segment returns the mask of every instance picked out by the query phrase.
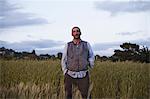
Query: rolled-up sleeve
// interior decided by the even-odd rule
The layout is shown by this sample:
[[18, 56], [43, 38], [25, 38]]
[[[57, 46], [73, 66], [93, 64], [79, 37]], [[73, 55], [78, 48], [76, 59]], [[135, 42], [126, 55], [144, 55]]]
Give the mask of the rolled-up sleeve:
[[66, 44], [64, 48], [64, 49], [61, 61], [61, 65], [64, 76], [67, 71], [66, 65], [67, 59], [67, 49], [68, 45]]
[[89, 51], [89, 56], [88, 60], [90, 64], [90, 67], [93, 68], [94, 66], [94, 61], [95, 59], [93, 51], [91, 46], [88, 42], [87, 44]]

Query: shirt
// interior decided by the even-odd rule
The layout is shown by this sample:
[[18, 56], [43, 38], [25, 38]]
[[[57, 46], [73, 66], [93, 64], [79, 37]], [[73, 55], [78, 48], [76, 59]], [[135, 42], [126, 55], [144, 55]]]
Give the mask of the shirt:
[[[89, 70], [84, 71], [80, 71], [78, 72], [67, 70], [67, 64], [66, 66], [67, 58], [67, 50], [68, 44], [66, 44], [64, 48], [63, 54], [61, 62], [62, 70], [63, 70], [63, 74], [65, 75], [67, 71], [67, 74], [74, 78], [82, 78], [86, 76], [86, 72]], [[89, 52], [89, 56], [88, 60], [90, 64], [90, 68], [93, 68], [94, 64], [94, 55], [91, 47], [89, 43], [87, 41], [87, 44]]]

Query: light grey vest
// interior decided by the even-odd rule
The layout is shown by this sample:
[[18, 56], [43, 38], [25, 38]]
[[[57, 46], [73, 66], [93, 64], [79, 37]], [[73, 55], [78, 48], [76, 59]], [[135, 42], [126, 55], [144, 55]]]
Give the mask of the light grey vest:
[[67, 69], [71, 70], [72, 71], [83, 71], [88, 69], [89, 62], [88, 61], [89, 52], [88, 49], [87, 42], [83, 41], [81, 41], [79, 45], [74, 44], [73, 41], [68, 43], [67, 56]]

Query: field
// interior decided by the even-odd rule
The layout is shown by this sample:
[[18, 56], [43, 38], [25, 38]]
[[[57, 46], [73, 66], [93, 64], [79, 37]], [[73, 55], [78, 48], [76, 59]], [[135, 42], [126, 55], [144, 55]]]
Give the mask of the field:
[[[60, 60], [48, 60], [44, 61], [30, 60], [19, 60], [15, 61], [15, 60], [8, 61], [0, 60], [0, 98], [8, 98], [29, 99], [64, 99], [64, 79], [62, 73], [60, 64]], [[95, 61], [95, 67], [91, 70], [90, 68], [90, 84], [91, 82], [89, 94], [91, 91], [92, 98], [101, 99], [134, 99], [149, 99], [150, 93], [150, 66], [149, 64], [141, 63], [136, 63], [127, 61], [125, 62], [111, 62], [107, 61], [105, 62]], [[74, 85], [73, 96], [77, 99], [81, 98], [80, 93]]]

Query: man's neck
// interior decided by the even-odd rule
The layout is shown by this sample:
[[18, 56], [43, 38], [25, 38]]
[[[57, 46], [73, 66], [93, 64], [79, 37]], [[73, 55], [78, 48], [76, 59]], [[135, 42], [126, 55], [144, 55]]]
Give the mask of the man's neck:
[[81, 39], [73, 39], [73, 43], [78, 45], [81, 41]]

